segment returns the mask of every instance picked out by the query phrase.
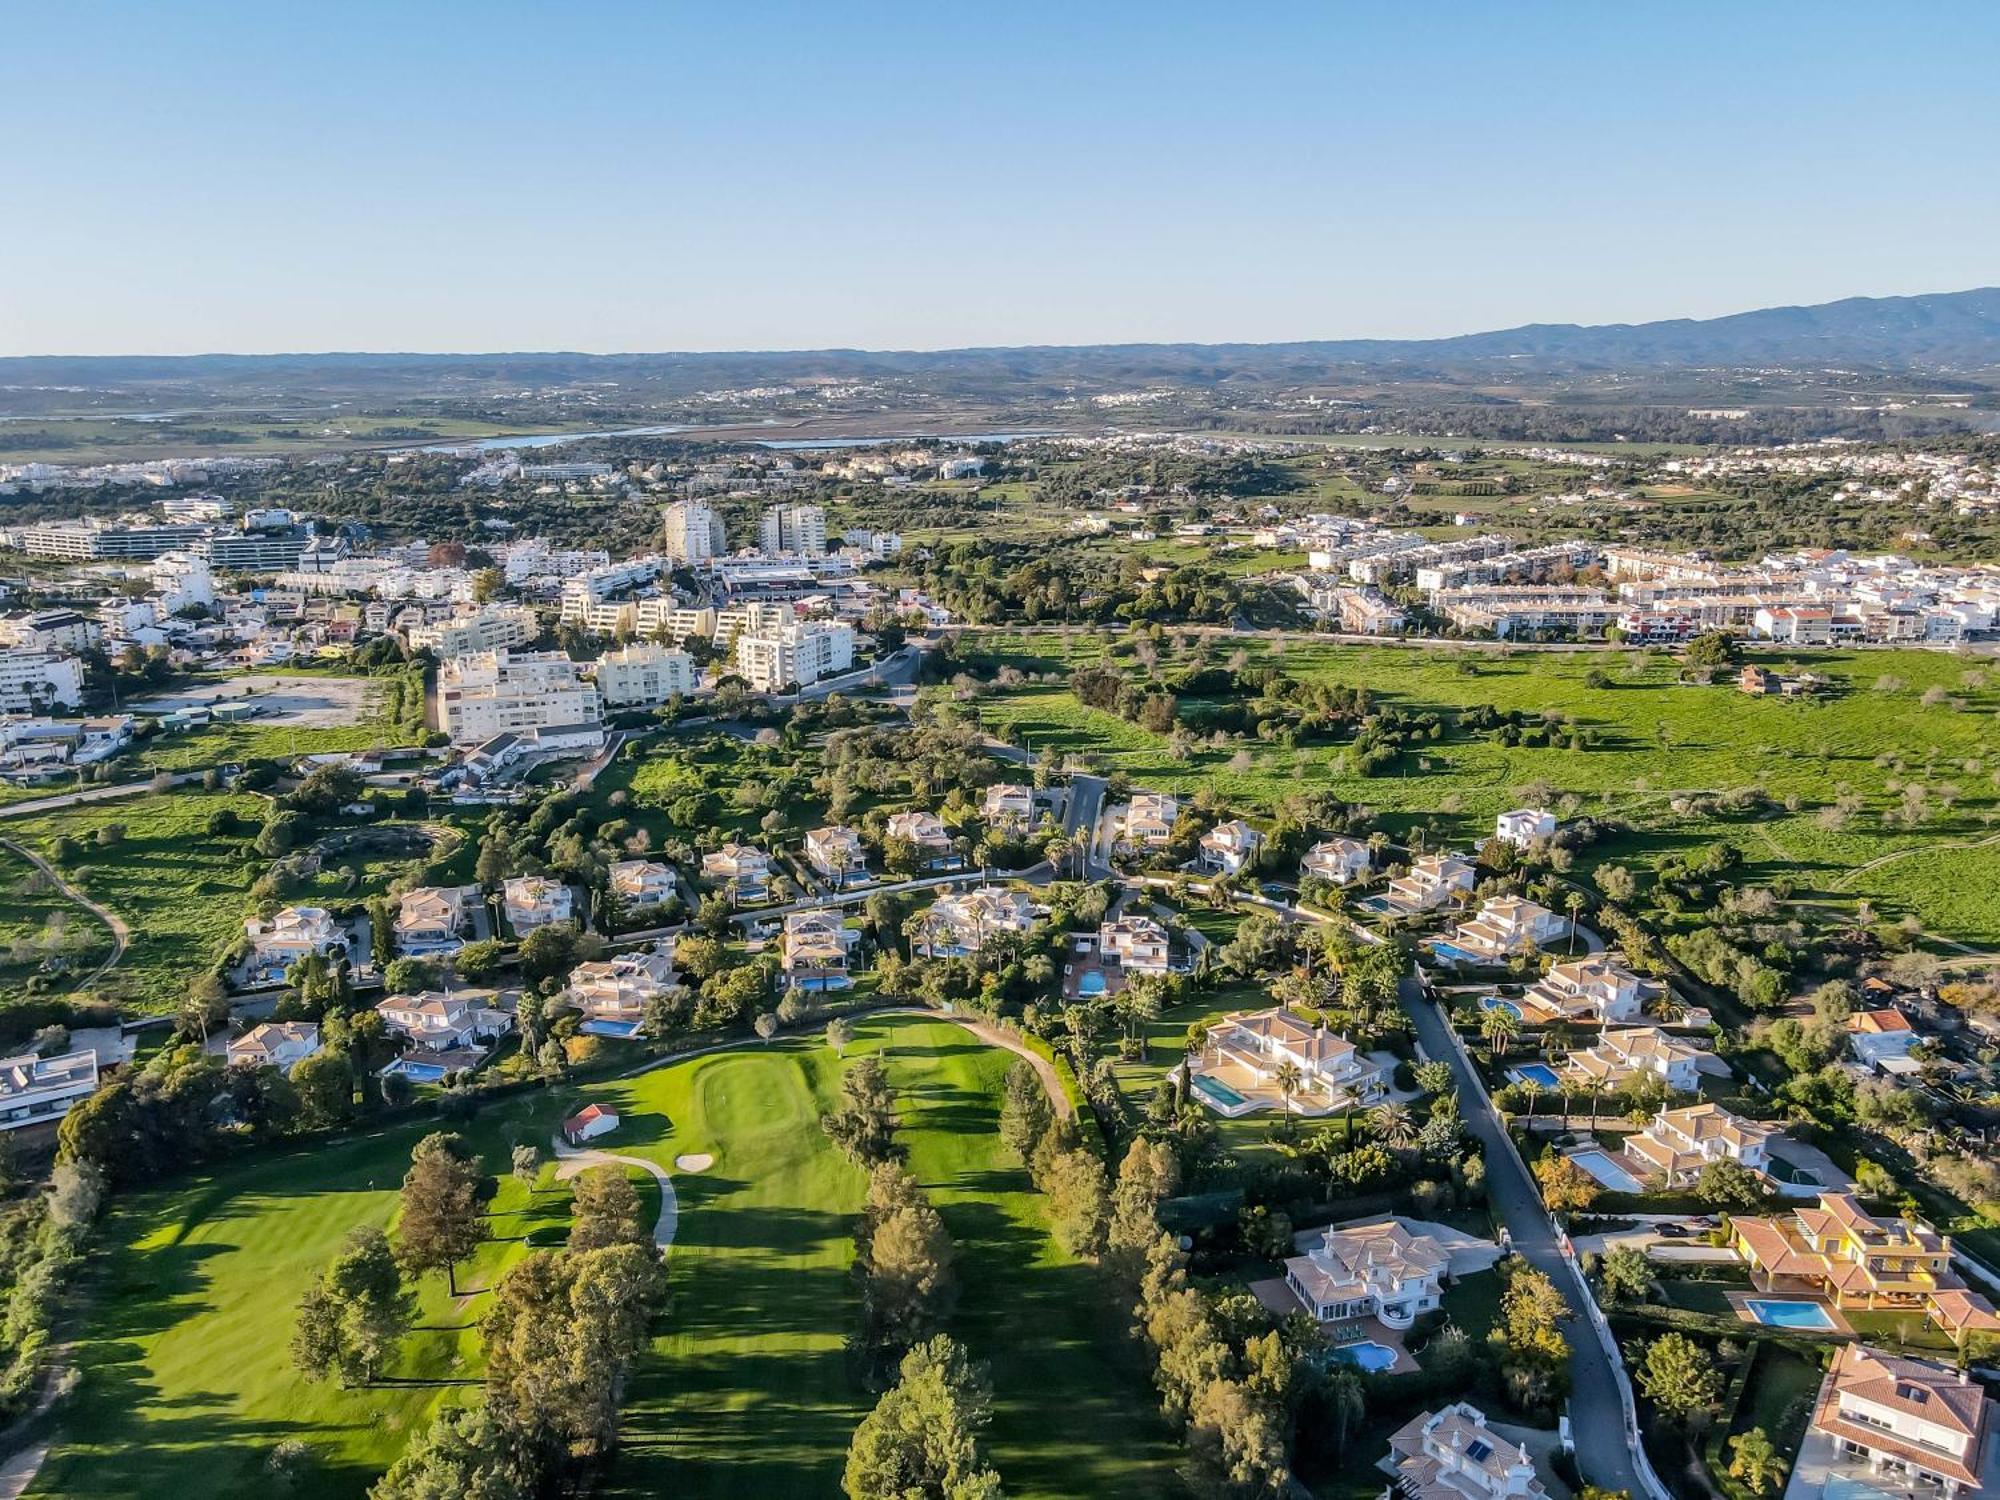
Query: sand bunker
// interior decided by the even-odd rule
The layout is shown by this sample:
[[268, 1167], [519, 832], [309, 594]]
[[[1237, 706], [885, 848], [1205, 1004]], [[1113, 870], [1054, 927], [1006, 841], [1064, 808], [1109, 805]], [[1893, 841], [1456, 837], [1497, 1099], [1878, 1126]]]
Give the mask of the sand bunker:
[[675, 1159], [675, 1167], [683, 1172], [698, 1173], [704, 1171], [713, 1164], [713, 1155], [706, 1153], [678, 1155]]

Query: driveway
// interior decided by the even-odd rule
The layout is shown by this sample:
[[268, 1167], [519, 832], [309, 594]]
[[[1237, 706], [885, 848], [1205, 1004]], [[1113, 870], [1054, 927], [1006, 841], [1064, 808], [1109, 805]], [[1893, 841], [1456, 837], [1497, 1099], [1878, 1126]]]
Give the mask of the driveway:
[[556, 1181], [564, 1181], [596, 1166], [617, 1165], [641, 1170], [652, 1176], [659, 1185], [661, 1196], [660, 1206], [653, 1233], [653, 1241], [663, 1257], [671, 1247], [677, 1231], [678, 1201], [670, 1174], [658, 1164], [649, 1159], [572, 1146], [559, 1132], [551, 1136], [550, 1144], [557, 1159]]
[[1425, 998], [1415, 979], [1404, 977], [1399, 993], [1427, 1057], [1447, 1060], [1457, 1083], [1467, 1124], [1483, 1150], [1489, 1199], [1507, 1228], [1514, 1249], [1553, 1281], [1573, 1310], [1561, 1326], [1570, 1348], [1571, 1391], [1568, 1407], [1580, 1468], [1590, 1483], [1641, 1498], [1651, 1492], [1641, 1485], [1627, 1438], [1626, 1417], [1618, 1383], [1621, 1376], [1579, 1309], [1586, 1293], [1572, 1265], [1563, 1257], [1537, 1192], [1507, 1139], [1488, 1099], [1436, 1005]]

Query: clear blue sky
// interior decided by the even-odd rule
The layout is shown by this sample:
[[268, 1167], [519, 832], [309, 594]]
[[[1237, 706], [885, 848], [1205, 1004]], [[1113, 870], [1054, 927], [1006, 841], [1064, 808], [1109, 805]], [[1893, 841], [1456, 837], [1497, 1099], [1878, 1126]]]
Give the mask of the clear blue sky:
[[0, 0], [8, 64], [0, 114], [0, 353], [861, 347], [1438, 335], [1537, 321], [1621, 321], [2000, 283], [2000, 123], [1992, 61], [2000, 54], [2000, 7], [1989, 3], [1578, 3], [981, 4], [952, 0], [903, 5], [342, 0], [340, 5]]

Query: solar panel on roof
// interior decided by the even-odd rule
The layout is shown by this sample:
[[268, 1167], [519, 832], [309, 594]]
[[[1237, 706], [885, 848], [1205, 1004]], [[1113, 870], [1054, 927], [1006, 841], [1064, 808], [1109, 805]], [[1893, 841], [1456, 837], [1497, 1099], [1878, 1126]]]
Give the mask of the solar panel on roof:
[[1468, 1446], [1467, 1453], [1469, 1458], [1478, 1463], [1484, 1463], [1492, 1454], [1491, 1446], [1482, 1440], [1476, 1440]]

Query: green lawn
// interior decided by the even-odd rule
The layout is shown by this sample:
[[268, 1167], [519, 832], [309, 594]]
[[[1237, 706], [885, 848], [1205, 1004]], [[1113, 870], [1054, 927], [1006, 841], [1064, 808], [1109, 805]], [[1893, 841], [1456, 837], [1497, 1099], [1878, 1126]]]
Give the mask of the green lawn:
[[[607, 1490], [614, 1495], [822, 1497], [836, 1492], [847, 1440], [870, 1400], [853, 1382], [842, 1343], [858, 1320], [850, 1237], [863, 1179], [823, 1138], [815, 1119], [836, 1095], [839, 1063], [824, 1046], [795, 1041], [709, 1057], [648, 1074], [607, 1091], [641, 1118], [629, 1137], [657, 1159], [704, 1150], [717, 1158], [706, 1174], [679, 1177], [684, 1229], [672, 1263], [673, 1314], [628, 1401], [624, 1455]], [[997, 1091], [1011, 1060], [948, 1023], [896, 1018], [862, 1023], [848, 1057], [885, 1047], [913, 1169], [931, 1192], [958, 1244], [962, 1297], [950, 1330], [992, 1368], [996, 1409], [989, 1449], [1013, 1497], [1157, 1495], [1167, 1483], [1175, 1457], [1138, 1356], [1088, 1268], [1067, 1259], [1048, 1237], [1042, 1201], [996, 1138]]]
[[[461, 1310], [435, 1276], [422, 1285], [419, 1325], [387, 1384], [351, 1392], [303, 1381], [291, 1370], [287, 1350], [297, 1296], [353, 1227], [389, 1224], [410, 1148], [432, 1126], [407, 1126], [205, 1173], [175, 1188], [133, 1195], [108, 1216], [87, 1282], [89, 1324], [79, 1354], [83, 1380], [32, 1493], [70, 1497], [158, 1497], [255, 1493], [263, 1484], [262, 1465], [277, 1442], [296, 1437], [313, 1445], [318, 1461], [307, 1495], [358, 1498], [442, 1400], [457, 1395], [479, 1374], [476, 1297]], [[504, 1175], [493, 1208], [493, 1239], [460, 1278], [463, 1287], [486, 1287], [522, 1249], [521, 1237], [538, 1224], [566, 1222], [568, 1195], [546, 1171], [536, 1194]], [[536, 1094], [490, 1112], [468, 1131], [491, 1168], [503, 1170], [512, 1143], [540, 1138], [549, 1099]], [[658, 1204], [650, 1179], [640, 1180], [649, 1214]]]
[[[462, 1395], [480, 1370], [476, 1336], [439, 1285], [425, 1285], [423, 1317], [391, 1384], [356, 1392], [307, 1385], [290, 1372], [286, 1350], [297, 1293], [353, 1226], [388, 1223], [410, 1146], [427, 1127], [411, 1126], [233, 1166], [120, 1204], [104, 1226], [81, 1361], [86, 1376], [35, 1493], [84, 1498], [252, 1493], [271, 1447], [292, 1436], [315, 1445], [320, 1461], [310, 1495], [358, 1498], [442, 1400]], [[669, 1164], [681, 1153], [712, 1152], [709, 1171], [677, 1174], [682, 1234], [670, 1264], [671, 1306], [626, 1398], [625, 1448], [606, 1490], [618, 1495], [821, 1497], [835, 1493], [849, 1435], [872, 1399], [853, 1378], [843, 1344], [858, 1320], [850, 1234], [864, 1179], [824, 1138], [816, 1118], [836, 1094], [840, 1062], [820, 1042], [798, 1039], [701, 1057], [628, 1080], [520, 1097], [485, 1113], [470, 1130], [492, 1166], [587, 1097], [616, 1101], [626, 1118], [610, 1145]], [[902, 1138], [957, 1241], [963, 1295], [950, 1330], [992, 1367], [996, 1402], [990, 1449], [1015, 1497], [1157, 1495], [1169, 1486], [1177, 1451], [1157, 1413], [1143, 1363], [1089, 1269], [1065, 1258], [1048, 1237], [1042, 1202], [996, 1137], [997, 1095], [1010, 1059], [946, 1022], [888, 1017], [861, 1024], [850, 1056], [882, 1048], [902, 1103]], [[521, 1249], [520, 1234], [567, 1215], [567, 1193], [502, 1182], [493, 1241], [463, 1283], [485, 1287]]]
[[59, 957], [68, 963], [72, 972], [87, 970], [107, 952], [112, 938], [99, 919], [64, 896], [44, 875], [11, 849], [0, 848], [0, 984], [16, 985], [34, 973], [46, 959]]
[[[1236, 808], [1267, 811], [1295, 791], [1320, 790], [1381, 811], [1392, 832], [1422, 822], [1459, 843], [1478, 842], [1526, 785], [1539, 781], [1580, 798], [1585, 810], [1630, 822], [1635, 833], [1587, 852], [1585, 864], [1606, 859], [1642, 865], [1691, 844], [1726, 838], [1744, 852], [1750, 881], [1791, 874], [1802, 897], [1848, 907], [1865, 896], [1885, 918], [1915, 915], [1929, 933], [1959, 942], [2000, 945], [2000, 800], [1993, 777], [2000, 764], [2000, 677], [1948, 652], [1878, 651], [1760, 657], [1769, 664], [1800, 663], [1832, 679], [1837, 691], [1814, 703], [1745, 697], [1730, 684], [1678, 684], [1672, 659], [1656, 651], [1636, 674], [1633, 653], [1462, 652], [1392, 645], [1358, 647], [1294, 640], [1274, 662], [1295, 677], [1367, 687], [1379, 702], [1417, 711], [1477, 706], [1573, 716], [1599, 740], [1591, 749], [1506, 747], [1482, 735], [1452, 735], [1370, 778], [1345, 773], [1338, 744], [1290, 750], [1254, 741], [1171, 758], [1166, 738], [1079, 703], [1065, 686], [1039, 683], [990, 691], [972, 706], [984, 723], [1034, 747], [1084, 754], [1142, 786], [1190, 793], [1209, 786]], [[997, 630], [967, 634], [963, 648], [1044, 673], [1105, 659], [1115, 640], [1094, 632], [1032, 634]], [[1798, 805], [1766, 816], [1707, 816], [1674, 811], [1675, 794], [1747, 787]], [[1211, 660], [1267, 654], [1264, 642], [1227, 639], [1215, 643]], [[1908, 824], [1896, 814], [1910, 783], [1924, 786], [1924, 816]], [[1840, 826], [1824, 826], [1819, 815], [1847, 792], [1861, 804]], [[1608, 673], [1608, 686], [1590, 686], [1593, 669]], [[1124, 670], [1142, 671], [1121, 653], [1113, 658]]]

